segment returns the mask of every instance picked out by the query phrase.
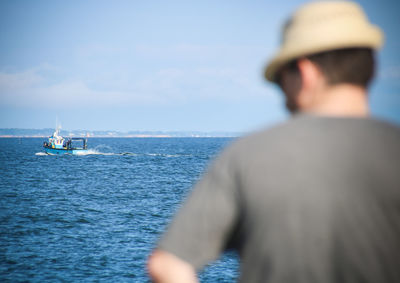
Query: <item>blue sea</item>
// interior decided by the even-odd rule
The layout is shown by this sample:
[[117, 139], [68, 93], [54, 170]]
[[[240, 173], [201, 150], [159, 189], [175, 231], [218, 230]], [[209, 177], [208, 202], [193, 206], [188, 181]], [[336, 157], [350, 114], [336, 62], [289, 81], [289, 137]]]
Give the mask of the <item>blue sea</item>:
[[[56, 156], [45, 155], [42, 148], [43, 138], [0, 138], [0, 282], [150, 282], [146, 270], [146, 260], [157, 240], [184, 198], [215, 156], [233, 140], [229, 138], [90, 138], [88, 144], [91, 151], [86, 155], [74, 156], [70, 155]], [[201, 282], [233, 282], [238, 275], [238, 260], [236, 254], [227, 254], [199, 274]]]

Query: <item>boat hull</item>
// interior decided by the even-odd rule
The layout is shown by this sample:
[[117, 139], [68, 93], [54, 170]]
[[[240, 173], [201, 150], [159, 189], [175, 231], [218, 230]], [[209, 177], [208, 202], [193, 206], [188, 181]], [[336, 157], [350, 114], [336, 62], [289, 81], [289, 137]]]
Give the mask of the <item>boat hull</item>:
[[86, 153], [89, 150], [85, 149], [66, 149], [62, 148], [60, 149], [54, 148], [44, 147], [44, 149], [47, 154], [56, 155], [61, 155], [66, 154], [77, 155]]

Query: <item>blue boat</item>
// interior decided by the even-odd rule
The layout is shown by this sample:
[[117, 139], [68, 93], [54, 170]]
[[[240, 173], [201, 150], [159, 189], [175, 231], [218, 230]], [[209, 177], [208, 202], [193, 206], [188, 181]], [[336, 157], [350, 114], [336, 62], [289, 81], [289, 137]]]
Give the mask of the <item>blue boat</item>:
[[59, 128], [57, 128], [53, 134], [53, 135], [49, 137], [47, 142], [44, 142], [43, 146], [46, 153], [51, 155], [70, 154], [75, 155], [84, 154], [88, 151], [87, 146], [87, 138], [64, 138], [59, 135]]

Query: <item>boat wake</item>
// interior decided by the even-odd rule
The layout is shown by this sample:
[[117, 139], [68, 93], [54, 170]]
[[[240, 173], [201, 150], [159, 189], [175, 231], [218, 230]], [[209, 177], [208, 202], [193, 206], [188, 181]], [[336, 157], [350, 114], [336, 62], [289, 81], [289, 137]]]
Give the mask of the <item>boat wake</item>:
[[[92, 155], [113, 156], [139, 156], [158, 157], [169, 158], [186, 157], [191, 156], [193, 155], [181, 154], [172, 154], [150, 153], [139, 153], [141, 154], [130, 152], [123, 152], [119, 153], [109, 152], [102, 152], [95, 149], [90, 149], [84, 151], [73, 154], [73, 156], [85, 156]], [[37, 156], [61, 156], [63, 155], [54, 154], [43, 152], [38, 152], [34, 154]], [[72, 154], [63, 154], [67, 156], [72, 156]]]
[[[123, 152], [117, 153], [113, 152], [113, 148], [107, 145], [101, 144], [92, 149], [83, 150], [81, 151], [77, 151], [73, 154], [66, 153], [64, 154], [62, 155], [72, 156], [86, 156], [90, 155], [113, 156], [134, 156], [155, 157], [168, 158], [189, 157], [193, 155], [183, 154], [178, 154], [156, 153], [143, 153]], [[34, 154], [37, 156], [63, 156], [57, 154], [53, 154], [49, 152], [38, 152]]]
[[50, 155], [45, 152], [38, 152], [34, 154], [37, 156], [45, 156]]
[[[77, 152], [73, 154], [69, 154], [67, 153], [62, 155], [70, 155], [78, 156], [97, 155], [126, 155], [131, 153], [119, 153], [105, 152], [101, 152], [97, 150], [93, 149], [88, 149], [90, 150], [81, 151], [77, 151]], [[34, 154], [37, 156], [59, 156], [61, 155], [42, 152], [38, 152]], [[134, 155], [133, 152], [132, 155]]]

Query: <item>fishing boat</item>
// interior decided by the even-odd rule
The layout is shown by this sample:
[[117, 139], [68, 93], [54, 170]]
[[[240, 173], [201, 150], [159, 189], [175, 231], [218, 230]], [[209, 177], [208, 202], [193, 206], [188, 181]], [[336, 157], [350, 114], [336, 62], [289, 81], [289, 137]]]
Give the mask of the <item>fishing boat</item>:
[[47, 154], [57, 155], [64, 154], [69, 154], [76, 155], [83, 154], [88, 151], [87, 148], [87, 138], [65, 138], [59, 135], [59, 127], [57, 127], [53, 135], [48, 138], [48, 141], [43, 144], [44, 149]]

